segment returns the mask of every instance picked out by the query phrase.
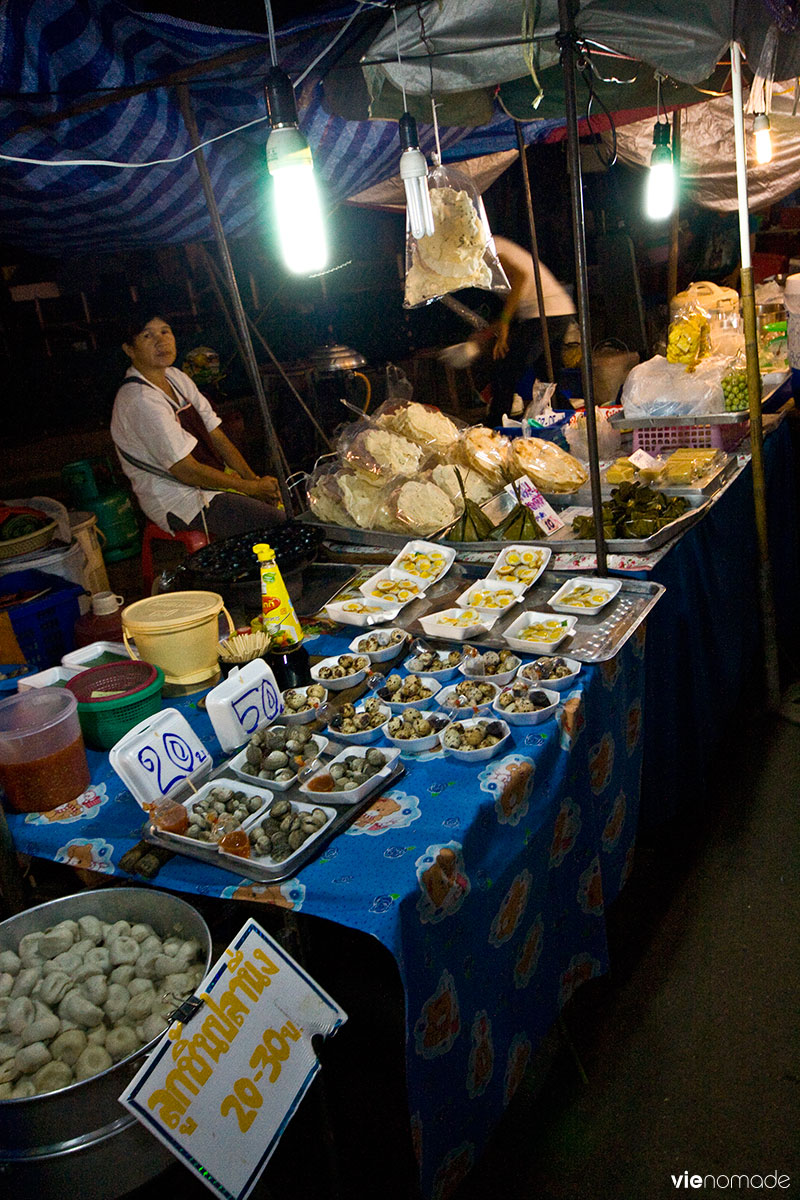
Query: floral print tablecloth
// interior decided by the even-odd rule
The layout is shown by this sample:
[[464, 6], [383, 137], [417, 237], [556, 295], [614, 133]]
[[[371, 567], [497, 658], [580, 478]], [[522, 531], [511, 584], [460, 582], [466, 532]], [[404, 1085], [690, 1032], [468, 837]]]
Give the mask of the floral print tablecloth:
[[[608, 970], [605, 912], [631, 870], [638, 811], [641, 764], [644, 628], [608, 664], [585, 668], [550, 720], [535, 727], [517, 727], [498, 758], [469, 767], [437, 751], [406, 758], [407, 773], [296, 877], [279, 884], [257, 884], [179, 855], [162, 867], [157, 884], [178, 891], [268, 903], [333, 920], [376, 936], [396, 958], [406, 992], [406, 1064], [411, 1126], [424, 1194], [444, 1199], [470, 1168], [517, 1087], [534, 1052], [562, 1006], [581, 983]], [[109, 874], [119, 874], [119, 858], [139, 840], [143, 814], [101, 754], [89, 752], [93, 784], [79, 799], [48, 814], [10, 815], [9, 823], [17, 850]], [[221, 755], [206, 714], [191, 699], [175, 702], [220, 762]], [[320, 637], [311, 648], [319, 653], [342, 652], [353, 631]]]

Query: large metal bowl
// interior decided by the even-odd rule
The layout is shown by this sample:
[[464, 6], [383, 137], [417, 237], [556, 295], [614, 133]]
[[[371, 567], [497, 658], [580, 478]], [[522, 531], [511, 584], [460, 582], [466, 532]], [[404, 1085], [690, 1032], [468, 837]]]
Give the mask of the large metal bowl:
[[[36, 1196], [37, 1200], [59, 1200], [73, 1188], [82, 1200], [111, 1200], [160, 1173], [174, 1159], [117, 1100], [158, 1040], [154, 1040], [100, 1074], [55, 1092], [22, 1100], [0, 1100], [0, 1174], [9, 1195]], [[160, 937], [173, 933], [195, 938], [204, 949], [206, 968], [211, 962], [211, 936], [205, 921], [191, 905], [176, 897], [154, 889], [112, 888], [77, 894], [38, 906], [0, 923], [0, 950], [15, 949], [23, 935], [51, 927], [61, 921], [91, 915], [112, 923], [121, 919], [149, 923]]]

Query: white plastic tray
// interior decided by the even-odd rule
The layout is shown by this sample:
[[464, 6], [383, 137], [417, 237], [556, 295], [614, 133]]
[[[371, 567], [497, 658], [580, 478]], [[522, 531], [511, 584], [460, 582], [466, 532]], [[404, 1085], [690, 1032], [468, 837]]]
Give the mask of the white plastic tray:
[[[551, 612], [525, 612], [507, 628], [503, 635], [504, 639], [513, 649], [529, 654], [549, 654], [571, 634], [577, 622], [577, 618], [573, 615], [567, 616], [555, 615]], [[535, 642], [523, 638], [519, 635], [530, 626], [548, 622], [556, 622], [564, 630], [551, 641]]]
[[[456, 557], [456, 550], [452, 547], [433, 542], [421, 540], [415, 540], [409, 542], [395, 557], [389, 566], [394, 569], [400, 571], [426, 586], [433, 584], [443, 577], [451, 567]], [[408, 565], [403, 565], [404, 560], [408, 561], [409, 556], [433, 554], [443, 557], [444, 561], [440, 568], [426, 575]]]
[[[549, 601], [549, 605], [554, 612], [572, 615], [593, 615], [599, 612], [617, 596], [621, 588], [621, 580], [615, 579], [579, 576], [566, 582], [553, 594]], [[570, 604], [568, 598], [578, 590], [585, 587], [590, 588], [593, 594], [600, 596], [601, 592], [605, 598], [593, 605], [582, 605]]]
[[[522, 544], [513, 544], [504, 548], [497, 557], [488, 575], [489, 579], [500, 579], [504, 581], [512, 581], [516, 578], [518, 582], [522, 582], [526, 589], [533, 585], [548, 565], [553, 551], [548, 547], [538, 547]], [[507, 565], [512, 566], [516, 569], [529, 569], [533, 572], [529, 578], [520, 578], [502, 574], [500, 569]], [[515, 561], [519, 555], [519, 562]]]

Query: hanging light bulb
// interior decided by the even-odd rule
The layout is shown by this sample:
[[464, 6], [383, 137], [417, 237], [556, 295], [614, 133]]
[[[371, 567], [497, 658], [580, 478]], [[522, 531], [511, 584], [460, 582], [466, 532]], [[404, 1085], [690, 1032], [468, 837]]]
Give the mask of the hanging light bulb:
[[324, 269], [328, 260], [327, 239], [310, 148], [300, 129], [292, 85], [285, 72], [272, 65], [268, 71], [265, 89], [268, 113], [272, 128], [266, 144], [267, 166], [273, 182], [273, 196], [275, 219], [282, 258], [287, 269], [294, 274], [306, 274]]
[[764, 113], [757, 113], [754, 118], [753, 128], [755, 147], [756, 160], [758, 164], [766, 164], [772, 161], [772, 142], [769, 117]]
[[408, 223], [413, 236], [417, 239], [434, 234], [434, 220], [427, 180], [427, 162], [419, 147], [418, 133], [415, 120], [408, 112], [404, 112], [399, 122], [400, 139], [402, 148], [400, 160], [400, 175], [405, 187]]
[[652, 220], [663, 220], [672, 213], [675, 203], [675, 178], [673, 161], [669, 143], [670, 137], [670, 127], [668, 122], [657, 121], [654, 127], [653, 141], [654, 145], [646, 186], [645, 205], [646, 216]]

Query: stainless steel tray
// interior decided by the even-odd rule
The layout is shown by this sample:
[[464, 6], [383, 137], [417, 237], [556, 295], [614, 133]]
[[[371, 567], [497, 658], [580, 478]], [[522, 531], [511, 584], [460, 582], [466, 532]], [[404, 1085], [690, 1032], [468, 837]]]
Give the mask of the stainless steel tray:
[[[603, 662], [613, 657], [635, 631], [665, 591], [663, 585], [643, 580], [623, 579], [619, 595], [597, 616], [579, 614], [574, 633], [556, 652], [586, 663]], [[428, 638], [418, 618], [452, 606], [456, 598], [472, 580], [483, 577], [486, 569], [482, 565], [456, 562], [443, 580], [431, 588], [425, 597], [409, 604], [395, 623], [399, 623], [412, 634], [432, 643], [463, 644], [456, 639]], [[545, 571], [519, 602], [499, 618], [490, 632], [477, 639], [470, 639], [470, 644], [486, 649], [497, 649], [508, 646], [502, 636], [503, 631], [524, 611], [551, 611], [547, 602], [562, 584], [574, 578], [574, 572]]]
[[[650, 485], [653, 489], [669, 496], [682, 496], [688, 498], [695, 496], [706, 498], [716, 493], [740, 468], [735, 455], [727, 455], [726, 460], [709, 473], [701, 477], [691, 485], [666, 485], [657, 483]], [[591, 506], [591, 489], [586, 483], [575, 495], [575, 503]], [[608, 484], [606, 477], [607, 467], [601, 471], [601, 493], [603, 499], [609, 499], [615, 484]], [[552, 502], [553, 497], [548, 497]]]
[[[144, 840], [183, 857], [194, 858], [231, 873], [238, 878], [245, 878], [260, 882], [278, 883], [294, 876], [320, 853], [331, 839], [352, 823], [354, 819], [368, 808], [379, 791], [393, 785], [405, 772], [405, 767], [399, 758], [394, 761], [388, 775], [382, 778], [368, 794], [355, 804], [345, 805], [337, 804], [328, 793], [319, 793], [319, 804], [337, 808], [337, 813], [321, 834], [293, 855], [290, 862], [277, 864], [273, 866], [244, 858], [235, 863], [204, 843], [176, 848], [175, 840], [162, 834], [146, 820], [140, 834]], [[295, 786], [286, 791], [273, 793], [274, 797], [307, 804], [310, 799]], [[227, 778], [224, 765], [211, 775], [210, 780], [217, 781]], [[240, 781], [233, 777], [229, 781], [234, 784]], [[336, 753], [343, 748], [336, 745]], [[326, 760], [333, 756], [327, 753]]]
[[[611, 539], [606, 542], [607, 551], [614, 553], [645, 553], [659, 548], [695, 524], [703, 515], [702, 507], [708, 499], [695, 491], [686, 496], [692, 511], [688, 511], [675, 521], [645, 539]], [[358, 530], [318, 522], [304, 513], [303, 519], [320, 525], [329, 541], [355, 545], [367, 545], [399, 551], [410, 539], [403, 535], [374, 531]], [[548, 547], [555, 552], [590, 552], [595, 550], [594, 539], [575, 539], [568, 524], [547, 538], [528, 540], [524, 544]], [[487, 540], [483, 541], [450, 543], [456, 550], [457, 555], [477, 551], [500, 551], [504, 545], [503, 541]], [[561, 498], [574, 505], [575, 493]], [[489, 503], [496, 505], [499, 498], [495, 497]], [[508, 497], [510, 504], [516, 503], [512, 497]]]

